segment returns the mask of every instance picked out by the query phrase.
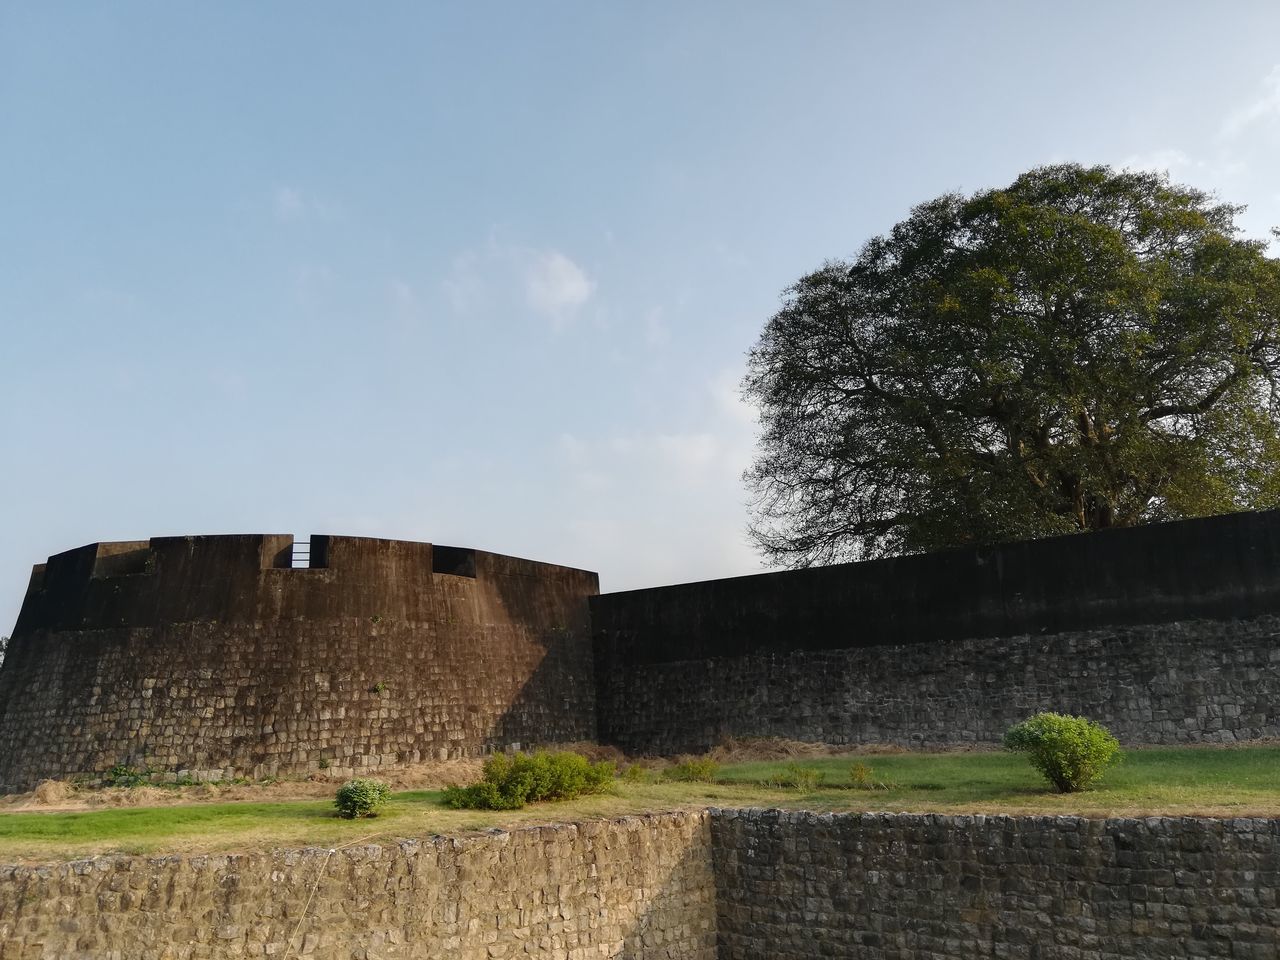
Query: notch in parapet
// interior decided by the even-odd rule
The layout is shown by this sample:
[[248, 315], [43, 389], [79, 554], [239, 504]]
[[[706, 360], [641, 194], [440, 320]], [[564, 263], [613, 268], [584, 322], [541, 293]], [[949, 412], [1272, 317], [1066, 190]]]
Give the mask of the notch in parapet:
[[432, 545], [432, 573], [464, 577], [475, 579], [477, 575], [476, 554], [475, 549]]
[[139, 541], [103, 542], [97, 543], [91, 575], [93, 579], [99, 579], [148, 574], [154, 572], [155, 566], [154, 556], [149, 540]]
[[273, 567], [287, 569], [322, 569], [328, 567], [330, 537], [326, 535], [311, 535], [307, 541], [291, 540], [277, 555]]

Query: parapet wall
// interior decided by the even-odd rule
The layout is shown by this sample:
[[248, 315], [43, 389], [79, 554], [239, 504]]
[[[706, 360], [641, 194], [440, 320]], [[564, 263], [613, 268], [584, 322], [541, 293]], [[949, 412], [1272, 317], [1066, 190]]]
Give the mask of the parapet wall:
[[0, 789], [25, 789], [41, 778], [100, 774], [119, 764], [206, 779], [304, 773], [328, 766], [338, 773], [378, 766], [474, 754], [516, 745], [594, 738], [594, 695], [586, 597], [599, 591], [595, 573], [475, 551], [420, 543], [340, 537], [312, 537], [309, 567], [292, 568], [293, 537], [256, 535], [157, 539], [126, 544], [93, 544], [52, 557], [35, 571], [0, 677]]
[[888, 742], [915, 745], [998, 741], [1009, 725], [1041, 709], [1086, 714], [1109, 725], [1128, 743], [1214, 742], [1280, 736], [1280, 511], [1231, 515], [1115, 531], [603, 595], [590, 600], [596, 653], [598, 729], [602, 739], [636, 752], [701, 751], [730, 736], [772, 736], [836, 743]]
[[1280, 921], [1280, 821], [1266, 819], [1014, 817], [711, 810], [499, 831], [468, 837], [393, 841], [268, 854], [153, 857], [110, 856], [57, 865], [0, 867], [0, 960], [76, 960], [116, 956], [150, 960], [260, 956], [386, 960], [511, 960], [528, 957], [561, 960], [812, 960], [969, 960], [975, 956], [1064, 960], [1275, 959]]

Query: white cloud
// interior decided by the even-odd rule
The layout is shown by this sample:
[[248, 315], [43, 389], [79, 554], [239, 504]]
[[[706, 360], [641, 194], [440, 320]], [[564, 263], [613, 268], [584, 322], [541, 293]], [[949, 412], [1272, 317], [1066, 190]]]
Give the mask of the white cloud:
[[388, 296], [392, 314], [406, 329], [420, 325], [425, 319], [425, 308], [413, 285], [402, 279], [395, 279], [388, 285]]
[[306, 210], [306, 206], [299, 191], [291, 187], [282, 186], [276, 189], [273, 201], [273, 209], [276, 219], [282, 222], [290, 222], [301, 218]]
[[711, 380], [708, 387], [718, 410], [740, 426], [747, 426], [754, 429], [758, 423], [757, 409], [742, 396], [741, 382], [743, 377], [742, 370], [725, 370]]
[[621, 589], [748, 573], [762, 566], [746, 537], [746, 495], [741, 478], [752, 457], [756, 423], [754, 411], [742, 402], [737, 389], [740, 371], [727, 369], [708, 381], [682, 414], [682, 424], [650, 431], [610, 432], [596, 437], [565, 433], [556, 438], [555, 455], [574, 518], [563, 532], [563, 554], [594, 565], [605, 577], [604, 589]]
[[645, 338], [648, 345], [655, 348], [667, 345], [671, 339], [671, 332], [664, 319], [665, 311], [660, 307], [655, 307], [647, 312], [644, 322], [645, 332]]
[[1227, 112], [1215, 141], [1201, 145], [1195, 155], [1177, 147], [1162, 147], [1130, 154], [1120, 162], [1119, 167], [1134, 170], [1155, 170], [1168, 172], [1172, 179], [1193, 183], [1213, 193], [1241, 189], [1258, 169], [1258, 160], [1265, 159], [1269, 176], [1271, 158], [1259, 135], [1265, 131], [1257, 129], [1268, 121], [1280, 120], [1280, 64], [1262, 81], [1260, 93], [1248, 103]]
[[332, 204], [305, 193], [299, 188], [287, 185], [282, 185], [277, 187], [272, 196], [271, 207], [275, 219], [281, 223], [293, 223], [305, 220], [331, 220], [337, 216], [337, 208]]
[[483, 247], [463, 251], [453, 258], [448, 276], [442, 281], [442, 290], [456, 314], [473, 314], [518, 303], [551, 323], [553, 329], [561, 330], [594, 295], [597, 286], [581, 266], [564, 253], [552, 248], [537, 248], [505, 242], [492, 235]]
[[1119, 165], [1122, 169], [1138, 171], [1164, 171], [1175, 177], [1181, 171], [1205, 167], [1203, 162], [1194, 160], [1183, 151], [1175, 148], [1166, 148], [1131, 155], [1122, 160]]
[[529, 306], [552, 321], [554, 325], [560, 326], [593, 295], [595, 285], [578, 265], [559, 251], [550, 250], [528, 253], [529, 262], [525, 269], [525, 294]]
[[484, 299], [484, 287], [480, 271], [481, 257], [474, 251], [464, 251], [453, 259], [449, 275], [442, 283], [442, 288], [453, 310], [460, 314], [470, 313], [477, 309]]
[[328, 300], [334, 281], [333, 271], [326, 265], [320, 264], [302, 263], [294, 268], [292, 274], [294, 300], [298, 305], [308, 308], [314, 308], [322, 305]]
[[1230, 112], [1223, 123], [1220, 134], [1223, 139], [1233, 139], [1238, 137], [1248, 129], [1260, 121], [1280, 119], [1280, 65], [1276, 65], [1263, 81], [1261, 93], [1247, 104]]

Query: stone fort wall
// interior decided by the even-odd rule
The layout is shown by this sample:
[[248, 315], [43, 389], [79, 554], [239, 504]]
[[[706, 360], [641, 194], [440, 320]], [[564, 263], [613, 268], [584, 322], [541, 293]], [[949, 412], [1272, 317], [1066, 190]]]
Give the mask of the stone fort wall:
[[112, 856], [46, 866], [0, 866], [0, 960], [181, 960], [289, 956], [309, 960], [514, 960], [534, 957], [561, 960], [714, 960], [716, 912], [708, 814], [691, 812], [490, 832], [465, 837], [366, 842], [332, 851], [323, 848], [266, 853], [160, 857]]
[[52, 557], [36, 568], [0, 677], [0, 789], [27, 789], [40, 778], [102, 773], [119, 764], [208, 779], [302, 773], [330, 767], [337, 774], [392, 764], [475, 754], [522, 743], [593, 739], [595, 728], [587, 597], [599, 590], [594, 573], [464, 549], [364, 538], [312, 537], [309, 566], [294, 569], [292, 536], [155, 538], [141, 542], [93, 544]]
[[633, 752], [671, 753], [704, 750], [729, 737], [772, 736], [842, 744], [895, 743], [917, 746], [999, 741], [1007, 727], [1041, 709], [1084, 714], [1108, 725], [1129, 743], [1223, 742], [1280, 736], [1280, 511], [1237, 514], [1137, 528], [610, 594], [592, 598], [599, 737]]
[[915, 745], [997, 742], [1009, 725], [1040, 709], [1082, 713], [1104, 722], [1128, 743], [1224, 742], [1280, 736], [1280, 510], [599, 596], [594, 573], [464, 549], [363, 538], [312, 537], [308, 564], [294, 567], [295, 544], [289, 536], [192, 537], [91, 545], [57, 555], [36, 568], [0, 677], [0, 790], [27, 789], [43, 777], [99, 776], [118, 764], [209, 780], [329, 771], [335, 775], [518, 746], [595, 739], [638, 753], [699, 752], [729, 737], [772, 736], [845, 744], [888, 742]]
[[659, 960], [805, 960], [817, 956], [855, 960], [967, 960], [978, 957], [1090, 960], [1194, 958], [1275, 959], [1280, 921], [1280, 821], [1270, 819], [1014, 817], [711, 810], [499, 831], [459, 838], [365, 842], [350, 847], [238, 855], [143, 857], [115, 855], [68, 863], [0, 867], [0, 960], [72, 960], [116, 956], [145, 960], [299, 955], [316, 960], [404, 960], [525, 958]]
[[712, 818], [720, 960], [808, 960], [816, 956], [865, 960], [968, 960], [978, 957], [1090, 960], [1201, 958], [1275, 959], [1280, 925], [1280, 820], [1262, 819], [1018, 817], [890, 814], [827, 815], [774, 811], [717, 811]]

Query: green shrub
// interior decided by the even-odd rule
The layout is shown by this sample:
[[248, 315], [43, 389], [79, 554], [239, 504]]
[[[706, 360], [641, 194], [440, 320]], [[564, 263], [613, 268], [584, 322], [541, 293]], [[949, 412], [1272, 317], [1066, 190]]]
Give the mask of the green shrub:
[[615, 770], [612, 764], [604, 761], [593, 763], [581, 755], [570, 752], [549, 753], [540, 752], [532, 754], [495, 754], [484, 763], [482, 781], [468, 786], [449, 786], [444, 793], [444, 803], [454, 809], [488, 809], [497, 810], [520, 809], [528, 803], [572, 799], [582, 795], [602, 792], [614, 778]]
[[820, 771], [809, 768], [793, 761], [787, 764], [783, 771], [771, 780], [771, 784], [783, 788], [811, 791], [817, 788], [823, 781], [823, 775]]
[[714, 760], [708, 757], [695, 758], [687, 759], [670, 767], [666, 772], [666, 776], [674, 780], [685, 782], [713, 782], [719, 771], [719, 764]]
[[334, 803], [340, 816], [348, 819], [376, 816], [379, 809], [389, 800], [391, 792], [389, 785], [382, 781], [369, 778], [356, 778], [345, 783], [337, 791]]
[[863, 762], [856, 762], [848, 769], [849, 789], [870, 791], [877, 790], [890, 790], [899, 788], [896, 782], [875, 779], [873, 769]]
[[147, 783], [149, 779], [149, 771], [122, 764], [116, 764], [105, 776], [103, 782], [104, 786], [115, 787], [136, 787]]
[[621, 778], [629, 782], [634, 783], [647, 782], [650, 778], [649, 771], [642, 765], [638, 763], [630, 763], [620, 774]]
[[1086, 718], [1052, 713], [1040, 713], [1014, 726], [1005, 734], [1004, 745], [1007, 749], [1027, 754], [1032, 765], [1060, 792], [1073, 792], [1081, 790], [1098, 779], [1109, 766], [1120, 759], [1118, 740], [1104, 727]]

